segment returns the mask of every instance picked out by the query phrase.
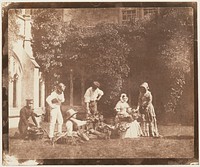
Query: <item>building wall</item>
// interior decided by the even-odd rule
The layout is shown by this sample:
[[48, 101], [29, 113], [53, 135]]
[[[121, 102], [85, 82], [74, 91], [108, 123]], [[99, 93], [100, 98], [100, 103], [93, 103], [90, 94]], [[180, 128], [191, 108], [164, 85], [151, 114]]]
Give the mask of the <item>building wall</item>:
[[[9, 36], [9, 28], [8, 30], [8, 34], [10, 42], [9, 50], [8, 54], [9, 60], [9, 64], [8, 68], [9, 74], [8, 79], [9, 77], [9, 128], [17, 127], [18, 126], [20, 111], [21, 108], [26, 105], [26, 99], [34, 99], [34, 109], [36, 113], [42, 113], [44, 108], [44, 99], [41, 99], [41, 106], [39, 106], [39, 91], [42, 95], [41, 98], [45, 98], [44, 91], [45, 90], [44, 81], [40, 91], [39, 84], [42, 76], [39, 70], [39, 66], [35, 60], [33, 56], [30, 40], [31, 40], [31, 17], [27, 15], [26, 16], [22, 15], [26, 12], [24, 8], [21, 13], [17, 18], [16, 22], [18, 23], [20, 32], [18, 33], [19, 37], [17, 41], [12, 41], [12, 36]], [[12, 102], [16, 99], [16, 105]], [[16, 82], [16, 89], [12, 89], [15, 87]]]
[[13, 61], [15, 61], [15, 66], [14, 68], [18, 68], [22, 65], [21, 73], [20, 70], [14, 70], [15, 72], [11, 72], [11, 76], [15, 75], [13, 74], [16, 73], [19, 75], [19, 76], [16, 82], [16, 92], [17, 100], [16, 98], [17, 104], [18, 105], [14, 106], [13, 105], [14, 88], [13, 90], [14, 82], [10, 81], [9, 84], [9, 106], [11, 110], [10, 111], [9, 115], [11, 116], [15, 116], [19, 115], [20, 108], [26, 104], [26, 99], [29, 99], [34, 97], [34, 88], [33, 90], [34, 82], [34, 74], [33, 76], [34, 70], [34, 66], [30, 59], [22, 49], [21, 48], [21, 52], [19, 48], [19, 52], [14, 56], [19, 57], [21, 57], [22, 62], [16, 59], [17, 58], [12, 58], [12, 55], [9, 55], [10, 59], [9, 60], [9, 65], [10, 63], [9, 70], [13, 69], [12, 63], [13, 65]]
[[135, 7], [129, 8], [122, 7], [120, 8], [103, 8], [97, 9], [99, 8], [81, 9], [64, 9], [63, 12], [63, 21], [69, 24], [71, 23], [71, 24], [83, 27], [88, 27], [97, 25], [99, 23], [104, 23], [102, 22], [108, 23], [123, 24], [131, 20], [136, 20], [144, 17], [148, 14], [157, 13], [159, 12], [159, 8], [133, 8]]
[[24, 100], [29, 99], [30, 99], [34, 97], [34, 90], [33, 86], [34, 80], [34, 67], [32, 63], [28, 57], [24, 55], [25, 58], [24, 59], [23, 65], [24, 69], [23, 76], [23, 80], [22, 87], [23, 85], [22, 98], [23, 96], [22, 102], [22, 106], [26, 105], [26, 101]]
[[34, 100], [33, 98], [34, 102], [34, 108], [38, 110], [39, 106], [39, 76], [40, 78], [39, 73], [39, 69], [38, 68], [34, 68], [33, 74], [34, 76], [34, 80], [32, 84], [33, 84], [33, 94]]
[[99, 23], [105, 22], [108, 23], [118, 23], [119, 21], [119, 9], [113, 8], [108, 9], [102, 8], [104, 9], [78, 9], [80, 10], [74, 9], [64, 9], [63, 12], [63, 20], [64, 22], [73, 24], [79, 26], [85, 27], [90, 26], [94, 26], [98, 24]]

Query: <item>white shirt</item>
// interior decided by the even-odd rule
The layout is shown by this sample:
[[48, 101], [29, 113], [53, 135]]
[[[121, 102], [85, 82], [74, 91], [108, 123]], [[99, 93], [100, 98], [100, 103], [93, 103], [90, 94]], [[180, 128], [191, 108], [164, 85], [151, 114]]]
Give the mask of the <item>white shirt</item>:
[[128, 103], [126, 102], [122, 102], [121, 100], [119, 101], [118, 102], [115, 107], [116, 111], [117, 111], [121, 114], [125, 113], [128, 107], [129, 108], [130, 107]]
[[[47, 98], [46, 100], [49, 105], [51, 108], [55, 108], [60, 106], [62, 102], [66, 101], [65, 100], [63, 92], [61, 94], [57, 94], [54, 90]], [[52, 100], [57, 100], [57, 102], [55, 103], [52, 102]]]
[[105, 93], [103, 91], [98, 88], [94, 91], [93, 91], [92, 87], [91, 87], [87, 89], [84, 96], [85, 103], [89, 103], [91, 101], [96, 101], [98, 97], [103, 95]]

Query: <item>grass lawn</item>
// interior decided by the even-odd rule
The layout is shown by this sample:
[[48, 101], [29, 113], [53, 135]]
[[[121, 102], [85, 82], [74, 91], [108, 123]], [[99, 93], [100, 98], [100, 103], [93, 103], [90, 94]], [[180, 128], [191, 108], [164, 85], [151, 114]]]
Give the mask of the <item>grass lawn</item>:
[[[59, 144], [55, 144], [54, 147], [47, 142], [47, 137], [40, 140], [32, 141], [27, 141], [11, 138], [18, 129], [10, 129], [9, 132], [10, 139], [9, 140], [9, 149], [10, 155], [14, 155], [17, 159], [84, 159], [88, 159], [99, 158], [97, 159], [106, 158], [144, 158], [194, 158], [194, 131], [192, 126], [187, 126], [175, 125], [167, 126], [159, 125], [159, 131], [163, 138], [159, 138], [143, 137], [135, 139], [114, 139], [106, 140], [92, 139], [81, 144], [75, 145]], [[47, 123], [42, 126], [47, 128]]]

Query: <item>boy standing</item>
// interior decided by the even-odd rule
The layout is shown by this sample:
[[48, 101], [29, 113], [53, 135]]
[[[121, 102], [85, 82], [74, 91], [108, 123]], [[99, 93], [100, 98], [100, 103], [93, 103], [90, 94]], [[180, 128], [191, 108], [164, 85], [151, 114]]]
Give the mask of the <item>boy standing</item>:
[[63, 83], [59, 83], [61, 84], [58, 84], [55, 90], [48, 96], [46, 100], [50, 107], [50, 121], [49, 134], [49, 138], [52, 140], [54, 136], [54, 132], [56, 121], [57, 119], [58, 123], [58, 133], [61, 134], [62, 134], [62, 130], [63, 118], [61, 111], [61, 102], [62, 104], [65, 100], [64, 95], [65, 85]]

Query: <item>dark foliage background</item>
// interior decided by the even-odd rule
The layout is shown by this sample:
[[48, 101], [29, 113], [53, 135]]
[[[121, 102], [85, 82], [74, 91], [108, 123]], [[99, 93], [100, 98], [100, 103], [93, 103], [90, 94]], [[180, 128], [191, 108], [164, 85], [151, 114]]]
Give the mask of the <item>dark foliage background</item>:
[[154, 99], [153, 102], [160, 122], [176, 122], [180, 123], [193, 124], [194, 106], [194, 71], [193, 67], [194, 49], [194, 31], [192, 9], [188, 8], [162, 8], [159, 13], [155, 15], [151, 14], [142, 19], [131, 21], [126, 25], [121, 25], [109, 23], [98, 23], [95, 27], [85, 28], [72, 23], [68, 24], [62, 21], [60, 10], [50, 9], [35, 10], [33, 17], [33, 25], [32, 32], [33, 38], [32, 45], [34, 54], [39, 64], [46, 80], [47, 86], [47, 90], [51, 90], [56, 81], [62, 81], [65, 73], [73, 65], [85, 70], [85, 79], [89, 82], [95, 79], [99, 80], [105, 93], [100, 104], [100, 108], [107, 115], [112, 112], [115, 105], [118, 100], [121, 93], [126, 92], [131, 100], [131, 106], [137, 105], [138, 91], [139, 85], [144, 81], [148, 82]]

